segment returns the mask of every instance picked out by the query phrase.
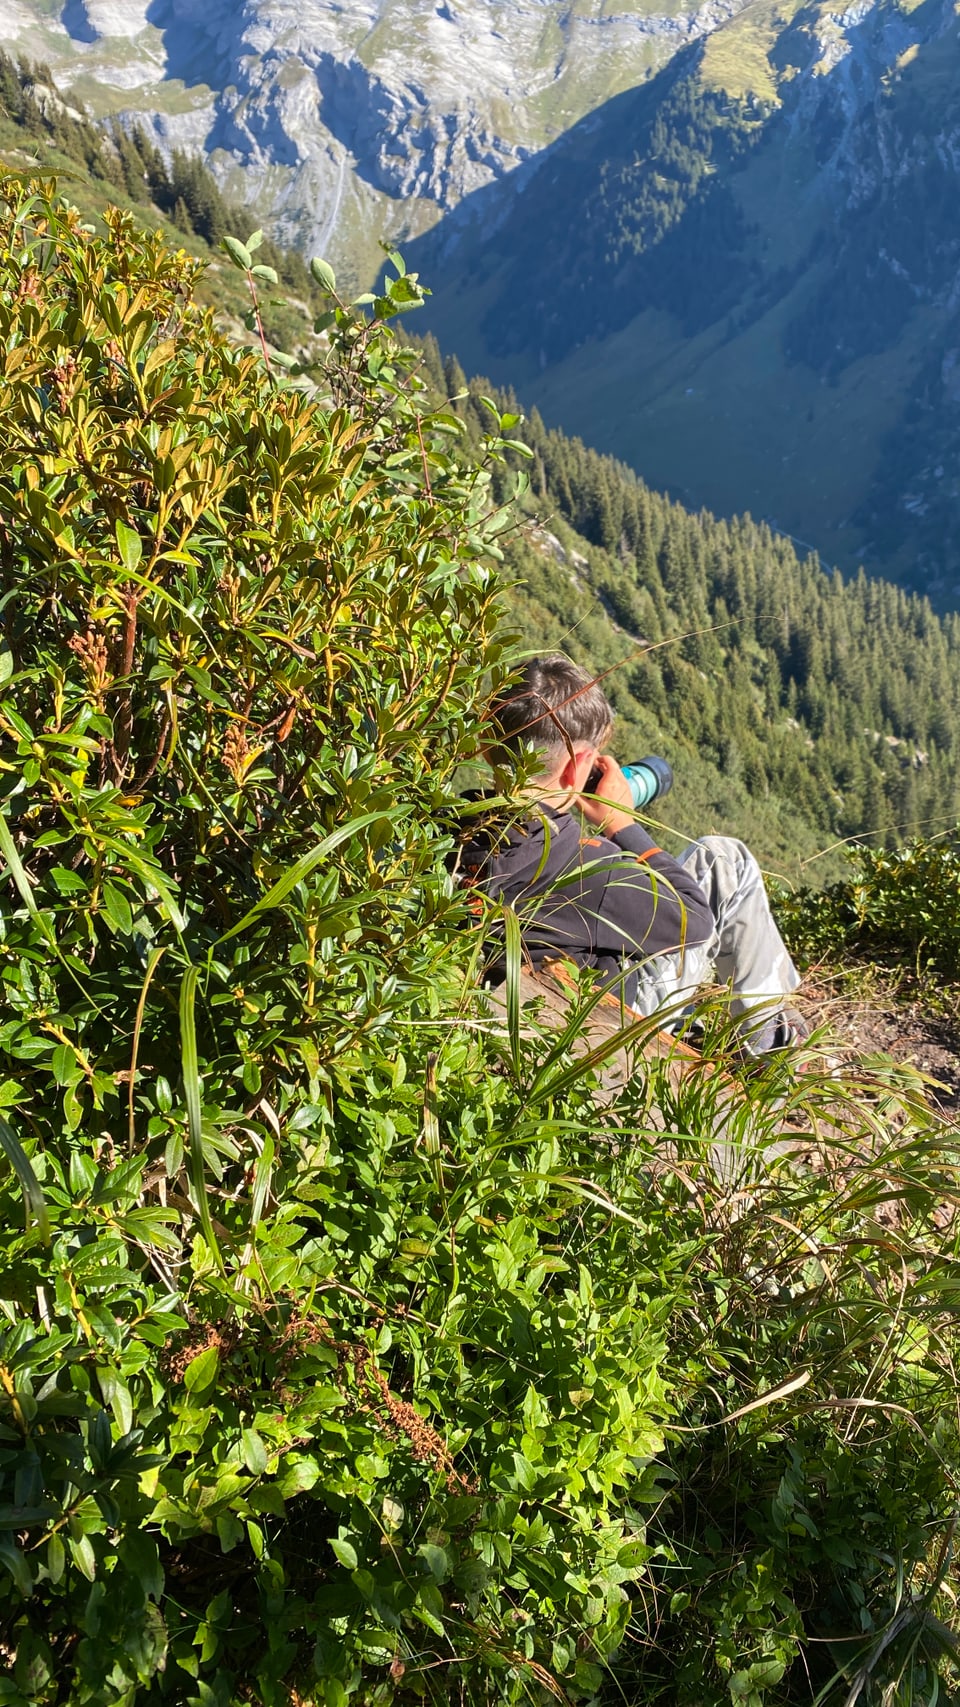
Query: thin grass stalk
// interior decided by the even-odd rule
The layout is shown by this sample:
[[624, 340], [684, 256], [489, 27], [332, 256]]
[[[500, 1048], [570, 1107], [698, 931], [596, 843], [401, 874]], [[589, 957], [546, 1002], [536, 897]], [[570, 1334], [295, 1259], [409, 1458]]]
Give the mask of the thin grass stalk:
[[21, 860], [5, 813], [0, 810], [0, 851], [7, 863], [16, 888], [28, 912], [35, 920], [50, 944], [56, 949], [56, 942], [48, 920], [40, 914], [29, 878]]
[[508, 906], [503, 909], [504, 947], [506, 974], [506, 996], [507, 1030], [511, 1059], [515, 1076], [519, 1080], [522, 1073], [522, 1055], [520, 1022], [521, 1001], [522, 943], [519, 921], [513, 908]]
[[164, 945], [152, 949], [148, 962], [136, 1012], [128, 1083], [128, 1152], [132, 1153], [135, 1142], [135, 1110], [134, 1101], [140, 1039], [149, 987], [158, 964], [165, 950]]
[[181, 986], [179, 1009], [181, 1041], [181, 1060], [188, 1125], [188, 1151], [194, 1202], [204, 1237], [212, 1257], [221, 1274], [225, 1274], [225, 1268], [213, 1228], [208, 1199], [202, 1140], [202, 1105], [196, 1034], [195, 1009], [199, 968], [190, 965], [184, 974]]

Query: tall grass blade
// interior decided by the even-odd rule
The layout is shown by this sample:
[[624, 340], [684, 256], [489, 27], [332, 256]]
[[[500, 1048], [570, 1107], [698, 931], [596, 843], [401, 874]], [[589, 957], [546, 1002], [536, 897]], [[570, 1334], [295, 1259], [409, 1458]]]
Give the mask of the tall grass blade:
[[202, 1143], [202, 1108], [195, 1019], [196, 993], [199, 970], [196, 966], [189, 966], [184, 974], [181, 986], [179, 1009], [181, 1044], [181, 1059], [188, 1124], [190, 1173], [196, 1207], [204, 1237], [212, 1257], [221, 1273], [225, 1272], [222, 1258], [215, 1238], [209, 1206]]
[[[551, 1071], [561, 1053], [559, 1045], [553, 1050], [530, 1088], [528, 1099], [532, 1102], [558, 1095], [561, 1091], [576, 1083], [620, 1051], [635, 1047], [656, 1034], [660, 1028], [655, 1021], [644, 1019], [611, 1034], [601, 1042], [580, 1054], [574, 1062], [557, 1072]], [[571, 1024], [563, 1034], [569, 1048], [582, 1026], [583, 1015], [578, 1012], [576, 1025]]]
[[716, 1423], [704, 1425], [706, 1427], [717, 1427], [731, 1424], [760, 1408], [780, 1401], [806, 1386], [812, 1378], [811, 1369], [806, 1369], [766, 1390], [749, 1402], [720, 1418]]
[[0, 811], [0, 849], [9, 867], [14, 883], [27, 910], [33, 916], [37, 916], [38, 910], [32, 887], [15, 845], [6, 815]]
[[504, 944], [506, 975], [506, 1011], [509, 1048], [514, 1072], [519, 1079], [522, 1069], [522, 1057], [520, 1028], [521, 994], [522, 945], [519, 921], [513, 908], [507, 906], [504, 910]]
[[269, 1134], [264, 1137], [263, 1147], [254, 1169], [252, 1184], [250, 1226], [251, 1231], [256, 1228], [263, 1216], [269, 1197], [273, 1174], [276, 1147], [273, 1137]]
[[[651, 1016], [631, 1017], [635, 1011], [623, 1006], [619, 1027], [601, 1042], [581, 1052], [572, 1067], [566, 1059], [584, 1034], [588, 1021], [599, 1007], [608, 1007], [618, 996], [613, 986], [598, 986], [587, 992], [576, 990], [561, 968], [553, 966], [549, 969], [560, 986], [570, 988], [572, 998], [568, 1018], [564, 1026], [556, 1031], [549, 1050], [541, 1061], [528, 1092], [529, 1101], [534, 1101], [563, 1089], [594, 1067], [601, 1065], [620, 1048], [641, 1049], [680, 1014], [682, 1003], [662, 1008]], [[673, 1041], [677, 1056], [686, 1059], [688, 1054], [678, 1039]], [[559, 1064], [564, 1069], [558, 1076], [553, 1071]]]
[[437, 1105], [437, 1052], [431, 1052], [427, 1058], [425, 1074], [422, 1126], [422, 1141], [438, 1192], [444, 1195], [444, 1184], [439, 1123]]
[[330, 833], [313, 849], [294, 864], [255, 904], [242, 918], [218, 939], [216, 946], [220, 946], [242, 932], [264, 912], [279, 905], [296, 886], [307, 877], [324, 858], [343, 842], [375, 823], [393, 820], [402, 815], [403, 808], [395, 807], [384, 811], [363, 814]]
[[134, 1101], [140, 1038], [149, 987], [160, 959], [165, 951], [164, 946], [153, 948], [149, 958], [136, 1012], [128, 1084], [128, 1149], [132, 1152], [135, 1141], [135, 1110]]
[[0, 1147], [10, 1164], [20, 1183], [23, 1194], [27, 1227], [32, 1217], [45, 1244], [50, 1242], [49, 1218], [43, 1193], [31, 1164], [14, 1132], [6, 1120], [0, 1117]]

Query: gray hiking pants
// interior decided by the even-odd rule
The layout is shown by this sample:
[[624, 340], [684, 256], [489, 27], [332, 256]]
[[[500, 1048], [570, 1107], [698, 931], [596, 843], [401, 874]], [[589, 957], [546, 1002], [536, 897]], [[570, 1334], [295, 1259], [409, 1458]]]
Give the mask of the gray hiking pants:
[[637, 993], [631, 1006], [646, 1018], [665, 1008], [664, 1020], [677, 1021], [684, 1006], [694, 999], [700, 987], [711, 982], [731, 985], [730, 1014], [740, 1020], [746, 1046], [749, 1050], [751, 1029], [756, 1033], [801, 981], [775, 923], [757, 860], [740, 840], [723, 836], [707, 836], [692, 843], [678, 858], [694, 877], [707, 898], [716, 927], [709, 941], [675, 955], [661, 956], [647, 961], [639, 968]]

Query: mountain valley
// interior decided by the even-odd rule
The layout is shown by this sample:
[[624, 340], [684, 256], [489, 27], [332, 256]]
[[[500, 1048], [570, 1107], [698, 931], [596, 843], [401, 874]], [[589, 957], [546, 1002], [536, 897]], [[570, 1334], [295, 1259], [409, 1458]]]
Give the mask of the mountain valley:
[[274, 221], [280, 239], [326, 255], [366, 284], [380, 263], [379, 238], [402, 239], [423, 230], [469, 194], [510, 174], [587, 114], [643, 80], [682, 47], [734, 13], [743, 0], [710, 0], [687, 13], [668, 0], [663, 13], [644, 2], [615, 9], [603, 0], [582, 0], [569, 7], [542, 0], [350, 0], [350, 4], [281, 0], [210, 0], [66, 0], [15, 0], [12, 45], [19, 53], [50, 64], [58, 80], [94, 113], [143, 124], [161, 146], [204, 153], [224, 189]]
[[[501, 185], [468, 199], [408, 256], [438, 285], [429, 314], [441, 343], [538, 404], [546, 417], [627, 461], [687, 505], [753, 513], [846, 569], [888, 574], [949, 608], [960, 598], [960, 560], [954, 543], [958, 513], [960, 257], [953, 211], [958, 195], [960, 38], [953, 9], [929, 0], [907, 14], [895, 7], [850, 8], [843, 22], [815, 8], [796, 9], [791, 21], [755, 5], [708, 42], [683, 50], [666, 70], [573, 129], [545, 155], [519, 188]], [[717, 88], [718, 52], [741, 43], [725, 62], [728, 88]]]

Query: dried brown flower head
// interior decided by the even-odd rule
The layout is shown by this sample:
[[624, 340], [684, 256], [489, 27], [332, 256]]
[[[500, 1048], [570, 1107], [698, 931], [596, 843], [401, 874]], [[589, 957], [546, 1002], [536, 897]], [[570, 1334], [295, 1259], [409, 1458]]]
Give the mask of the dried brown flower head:
[[237, 788], [241, 786], [250, 762], [251, 751], [243, 726], [235, 721], [229, 727], [225, 738], [222, 759]]
[[109, 664], [108, 646], [104, 635], [94, 628], [90, 628], [84, 634], [72, 636], [68, 643], [71, 651], [77, 656], [83, 667], [88, 690], [98, 709], [102, 709], [106, 693], [112, 679]]
[[21, 301], [29, 300], [40, 301], [43, 293], [39, 274], [35, 268], [29, 267], [21, 275], [17, 290], [17, 298]]
[[55, 393], [60, 411], [64, 412], [75, 395], [80, 383], [78, 363], [72, 353], [67, 352], [61, 355], [53, 369], [46, 376], [46, 383]]

